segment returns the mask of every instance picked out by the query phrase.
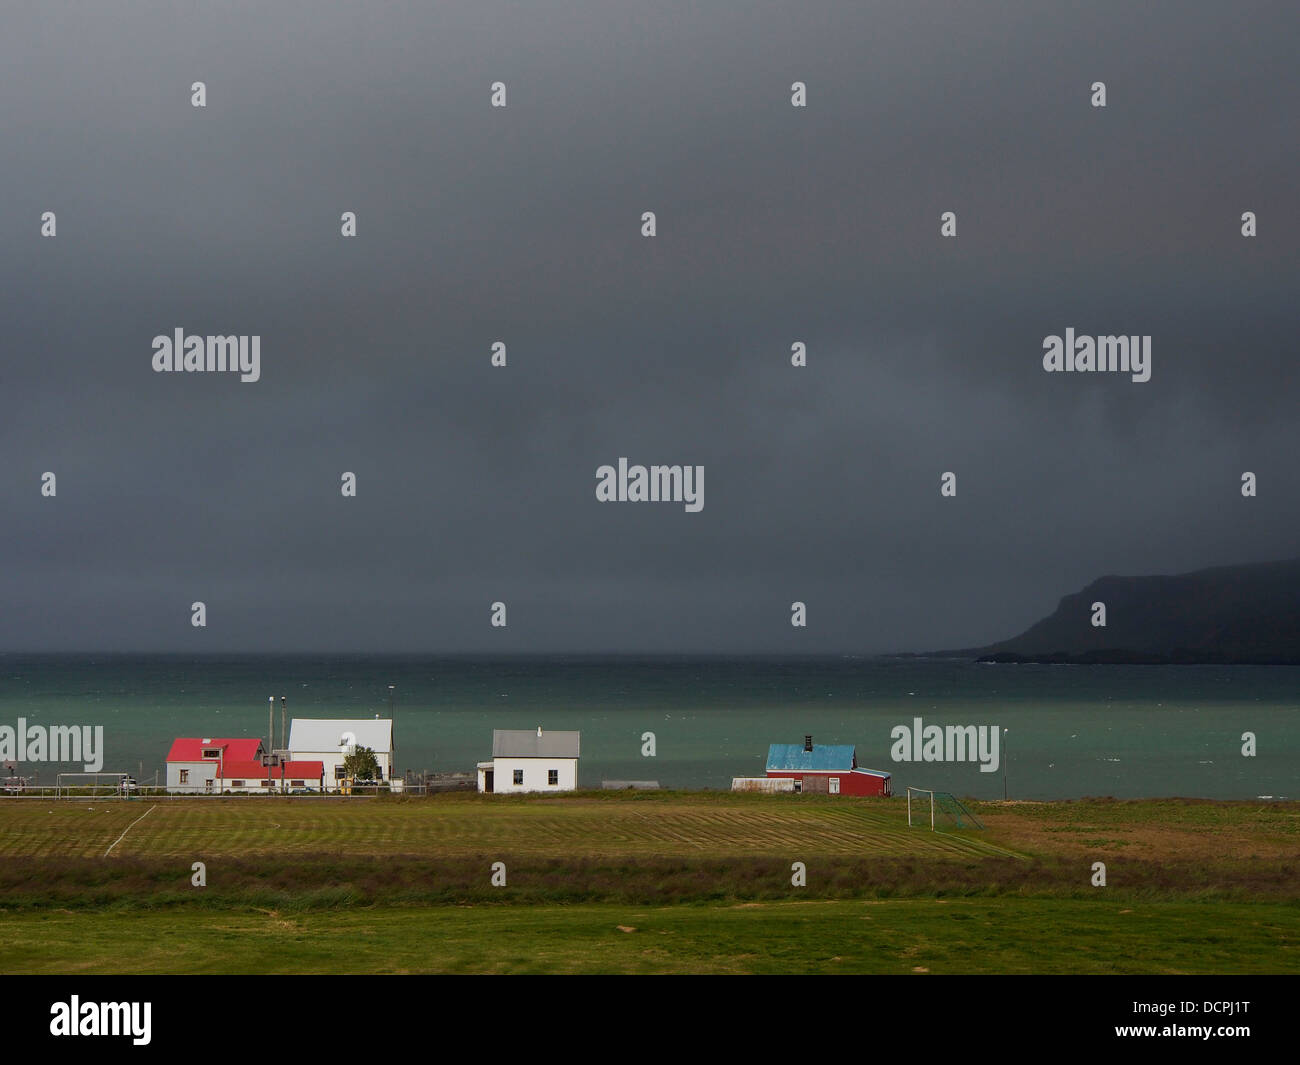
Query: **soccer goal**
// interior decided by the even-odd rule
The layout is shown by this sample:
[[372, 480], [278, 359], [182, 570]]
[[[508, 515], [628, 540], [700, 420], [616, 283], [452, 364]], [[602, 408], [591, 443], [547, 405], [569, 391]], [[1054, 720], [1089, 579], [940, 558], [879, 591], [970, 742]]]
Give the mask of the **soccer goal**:
[[[924, 825], [927, 817], [932, 831], [936, 830], [936, 822], [940, 819], [950, 823], [957, 828], [972, 827], [983, 830], [984, 826], [976, 815], [951, 793], [907, 786], [908, 827], [918, 824]], [[915, 813], [913, 806], [913, 792], [917, 794]]]
[[[906, 786], [908, 823], [909, 828], [918, 823], [924, 823], [923, 819], [926, 814], [926, 807], [928, 804], [928, 814], [930, 829], [935, 830], [934, 794], [932, 790]], [[917, 809], [914, 822], [913, 799], [914, 792], [917, 798]]]
[[76, 772], [66, 772], [57, 774], [55, 798], [85, 798], [130, 797], [135, 790], [135, 781], [129, 774], [117, 772], [100, 772], [96, 773]]

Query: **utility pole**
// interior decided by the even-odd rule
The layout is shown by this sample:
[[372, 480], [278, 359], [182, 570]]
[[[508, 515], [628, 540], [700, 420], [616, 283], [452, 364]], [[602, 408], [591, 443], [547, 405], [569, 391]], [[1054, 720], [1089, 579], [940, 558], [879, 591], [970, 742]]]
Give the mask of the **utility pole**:
[[281, 696], [282, 710], [282, 716], [281, 749], [287, 749], [287, 732], [286, 723], [287, 703], [286, 696]]

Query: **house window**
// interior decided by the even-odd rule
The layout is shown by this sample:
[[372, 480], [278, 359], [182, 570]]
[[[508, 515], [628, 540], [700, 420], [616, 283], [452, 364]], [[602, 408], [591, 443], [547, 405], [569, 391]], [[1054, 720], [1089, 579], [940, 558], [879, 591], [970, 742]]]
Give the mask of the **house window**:
[[217, 748], [218, 749], [205, 749], [201, 752], [204, 759], [219, 759], [221, 754], [221, 749]]
[[237, 787], [241, 788], [245, 786], [245, 781], [241, 779], [237, 779], [230, 782], [232, 787]]
[[836, 777], [829, 777], [829, 794], [840, 794], [840, 778]]
[[334, 776], [335, 780], [340, 780], [344, 779], [344, 768], [341, 764], [334, 767]]
[[205, 787], [205, 791], [210, 793], [213, 789], [214, 782], [212, 778], [207, 778], [204, 782]]
[[548, 772], [548, 784], [553, 786], [558, 785], [558, 769], [550, 769]]
[[262, 787], [266, 787], [268, 788], [273, 786], [273, 781], [270, 779], [265, 779], [260, 782]]
[[189, 773], [189, 769], [180, 769], [180, 784], [184, 785], [188, 783]]
[[523, 785], [523, 780], [524, 774], [522, 769], [517, 769], [513, 771], [513, 781], [514, 785], [519, 786]]
[[291, 787], [297, 788], [301, 788], [305, 786], [305, 780], [291, 780], [290, 783]]

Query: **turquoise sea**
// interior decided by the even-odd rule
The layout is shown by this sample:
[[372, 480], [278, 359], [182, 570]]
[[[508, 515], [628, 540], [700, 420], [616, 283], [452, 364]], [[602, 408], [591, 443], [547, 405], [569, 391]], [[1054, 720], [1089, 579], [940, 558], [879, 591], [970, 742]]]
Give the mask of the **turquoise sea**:
[[[582, 732], [579, 780], [586, 787], [607, 779], [653, 779], [668, 787], [727, 789], [733, 776], [762, 775], [769, 742], [798, 743], [810, 732], [818, 743], [855, 743], [861, 765], [891, 771], [898, 795], [908, 783], [986, 799], [1003, 795], [1003, 770], [982, 774], [977, 764], [892, 762], [890, 731], [899, 724], [986, 725], [1007, 729], [1003, 759], [1010, 798], [1189, 796], [1213, 798], [1300, 797], [1300, 667], [980, 665], [967, 660], [898, 658], [483, 657], [62, 655], [0, 654], [0, 725], [103, 725], [107, 770], [121, 770], [152, 782], [174, 736], [267, 736], [267, 698], [286, 698], [290, 717], [387, 716], [390, 684], [394, 686], [398, 770], [466, 771], [491, 754], [492, 728], [578, 729]], [[51, 780], [63, 766], [44, 764], [17, 770]], [[656, 757], [641, 756], [645, 732], [655, 733]], [[1242, 734], [1256, 735], [1257, 755], [1244, 758]]]

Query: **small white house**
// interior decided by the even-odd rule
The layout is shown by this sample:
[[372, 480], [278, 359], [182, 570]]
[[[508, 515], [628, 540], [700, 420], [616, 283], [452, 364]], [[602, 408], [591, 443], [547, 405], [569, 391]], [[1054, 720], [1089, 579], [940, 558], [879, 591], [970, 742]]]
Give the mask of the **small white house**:
[[296, 719], [291, 720], [288, 748], [293, 761], [319, 761], [323, 763], [325, 788], [332, 791], [343, 778], [343, 761], [359, 745], [374, 751], [382, 780], [389, 781], [392, 775], [394, 754], [392, 719]]
[[478, 792], [485, 793], [557, 792], [575, 790], [577, 786], [577, 767], [581, 734], [577, 731], [544, 731], [540, 726], [535, 730], [493, 730], [493, 760], [478, 764]]

